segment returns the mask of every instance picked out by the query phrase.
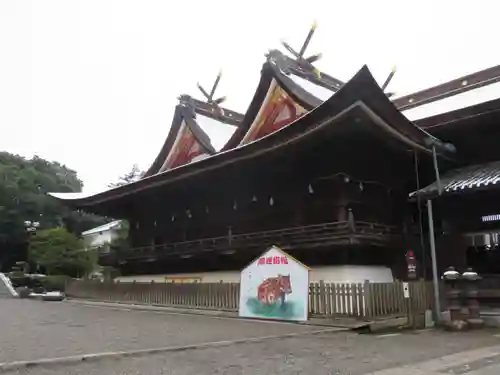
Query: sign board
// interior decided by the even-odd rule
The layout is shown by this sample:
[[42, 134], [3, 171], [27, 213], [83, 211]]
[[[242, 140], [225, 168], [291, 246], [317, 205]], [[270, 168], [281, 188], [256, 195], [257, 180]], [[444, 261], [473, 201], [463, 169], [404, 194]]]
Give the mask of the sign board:
[[408, 279], [412, 280], [417, 279], [418, 276], [417, 271], [417, 263], [416, 258], [413, 251], [409, 250], [405, 255], [406, 255], [407, 269], [407, 275]]
[[245, 317], [267, 319], [297, 321], [307, 321], [308, 317], [309, 282], [309, 268], [274, 245], [241, 271], [239, 317]]
[[402, 283], [403, 287], [403, 293], [405, 299], [410, 298], [409, 283], [405, 282]]

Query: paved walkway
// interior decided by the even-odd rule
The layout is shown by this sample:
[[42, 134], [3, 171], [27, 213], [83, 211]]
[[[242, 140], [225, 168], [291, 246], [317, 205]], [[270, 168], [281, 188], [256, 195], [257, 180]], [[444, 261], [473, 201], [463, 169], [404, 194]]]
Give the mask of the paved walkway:
[[406, 365], [374, 372], [373, 375], [397, 375], [401, 374], [410, 375], [435, 375], [452, 374], [457, 375], [461, 374], [466, 375], [496, 375], [500, 374], [500, 346], [494, 346], [461, 352], [435, 359], [411, 365]]
[[45, 302], [44, 301], [13, 299], [0, 299], [0, 363], [5, 362], [69, 356], [103, 352], [140, 350], [164, 347], [173, 347], [230, 340], [237, 340], [270, 336], [279, 336], [315, 330], [319, 327], [302, 326], [293, 324], [265, 323], [191, 315], [176, 315], [150, 311], [128, 311], [124, 308], [119, 310], [94, 306], [84, 306], [63, 302]]
[[[157, 353], [143, 353], [136, 357], [113, 356], [98, 360], [76, 361], [63, 365], [41, 366], [9, 371], [13, 374], [38, 375], [143, 375], [266, 374], [289, 375], [293, 374], [408, 375], [429, 375], [448, 374], [487, 375], [500, 373], [500, 337], [497, 332], [487, 331], [460, 333], [447, 333], [435, 331], [421, 331], [413, 333], [374, 335], [361, 335], [344, 331], [310, 334], [321, 327], [304, 326], [291, 324], [251, 322], [233, 319], [171, 314], [152, 311], [128, 311], [125, 307], [118, 310], [107, 307], [87, 307], [69, 303], [48, 303], [20, 300], [0, 300], [0, 361], [8, 362], [79, 355], [112, 351], [149, 349], [207, 343], [196, 349], [161, 351]], [[248, 338], [247, 342], [237, 342], [241, 338]]]

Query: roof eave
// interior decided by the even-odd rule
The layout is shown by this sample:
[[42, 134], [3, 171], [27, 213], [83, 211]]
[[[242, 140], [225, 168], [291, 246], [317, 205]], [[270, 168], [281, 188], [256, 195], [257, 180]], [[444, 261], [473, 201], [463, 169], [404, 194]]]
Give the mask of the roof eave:
[[[261, 139], [230, 151], [220, 153], [212, 157], [193, 164], [182, 166], [144, 179], [140, 181], [87, 198], [83, 199], [79, 202], [82, 207], [120, 198], [138, 191], [151, 188], [184, 179], [196, 174], [209, 171], [240, 160], [254, 157], [265, 152], [269, 152], [279, 147], [290, 144], [320, 128], [327, 126], [350, 110], [355, 107], [362, 107], [366, 113], [373, 117], [375, 112], [372, 105], [380, 112], [386, 112], [384, 119], [377, 113], [378, 120], [383, 126], [391, 128], [393, 133], [398, 133], [400, 138], [409, 144], [426, 152], [430, 152], [423, 143], [412, 139], [391, 126], [389, 120], [406, 122], [408, 128], [414, 125], [398, 112], [383, 92], [378, 93], [380, 89], [367, 68], [363, 67], [339, 92], [313, 111], [303, 116], [290, 125], [279, 130]], [[380, 98], [384, 98], [381, 103]]]

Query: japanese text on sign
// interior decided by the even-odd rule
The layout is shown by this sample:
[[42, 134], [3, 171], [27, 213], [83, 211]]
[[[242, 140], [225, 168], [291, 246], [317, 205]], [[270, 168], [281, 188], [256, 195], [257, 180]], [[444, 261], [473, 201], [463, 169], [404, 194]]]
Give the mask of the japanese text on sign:
[[259, 258], [258, 263], [258, 265], [262, 265], [279, 264], [288, 264], [288, 260], [287, 257], [283, 256], [277, 256], [271, 257], [273, 256], [269, 257], [263, 257]]

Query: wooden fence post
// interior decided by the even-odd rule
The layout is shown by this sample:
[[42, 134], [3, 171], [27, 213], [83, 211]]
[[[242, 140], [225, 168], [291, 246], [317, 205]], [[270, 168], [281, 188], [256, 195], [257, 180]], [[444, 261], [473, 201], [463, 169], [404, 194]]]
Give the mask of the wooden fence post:
[[323, 280], [321, 280], [319, 286], [320, 284], [320, 295], [319, 299], [320, 303], [320, 307], [318, 313], [321, 314], [326, 315], [326, 304], [327, 306], [326, 292], [325, 285]]
[[373, 315], [373, 307], [372, 300], [371, 285], [369, 281], [370, 280], [365, 280], [363, 287], [364, 308], [365, 309], [364, 314], [365, 318], [371, 318]]

